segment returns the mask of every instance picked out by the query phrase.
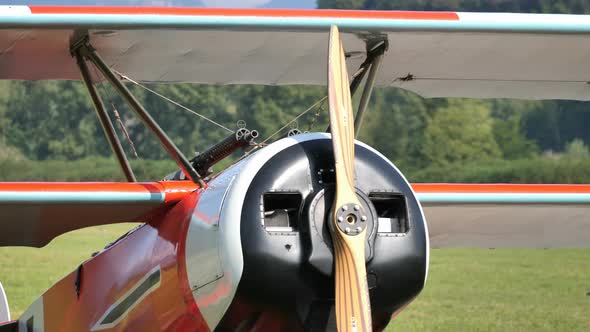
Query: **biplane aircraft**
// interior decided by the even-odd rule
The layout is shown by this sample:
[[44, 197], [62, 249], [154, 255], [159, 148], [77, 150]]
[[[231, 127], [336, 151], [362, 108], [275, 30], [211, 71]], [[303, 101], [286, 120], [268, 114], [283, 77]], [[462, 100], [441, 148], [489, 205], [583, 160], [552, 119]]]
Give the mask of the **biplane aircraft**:
[[[392, 86], [412, 91], [426, 97], [450, 97], [590, 100], [590, 16], [431, 12], [111, 7], [0, 6], [0, 78], [8, 80], [83, 80], [104, 130], [128, 183], [0, 183], [0, 245], [42, 247], [60, 234], [85, 227], [123, 222], [143, 223], [89, 259], [42, 294], [20, 317], [11, 321], [4, 294], [0, 301], [0, 331], [256, 331], [319, 330], [360, 331], [381, 330], [421, 292], [427, 279], [430, 247], [468, 246], [483, 247], [586, 247], [590, 246], [590, 185], [410, 184], [388, 159], [371, 147], [356, 140], [374, 86]], [[327, 85], [330, 120], [328, 133], [298, 133], [257, 148], [214, 176], [208, 171], [213, 164], [239, 149], [252, 146], [258, 132], [242, 128], [192, 160], [187, 159], [123, 83], [130, 78], [140, 82], [279, 85], [294, 84]], [[110, 83], [163, 145], [181, 169], [160, 181], [137, 183], [94, 83], [99, 79]], [[359, 107], [354, 113], [350, 94], [360, 93]], [[89, 66], [96, 68], [103, 78], [92, 77]]]

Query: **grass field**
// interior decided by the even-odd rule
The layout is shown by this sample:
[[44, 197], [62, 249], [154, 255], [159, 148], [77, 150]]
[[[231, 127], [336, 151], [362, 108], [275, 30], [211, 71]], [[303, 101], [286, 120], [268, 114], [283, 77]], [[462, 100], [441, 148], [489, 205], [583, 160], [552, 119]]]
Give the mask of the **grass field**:
[[[590, 271], [590, 250], [563, 249], [557, 250], [521, 250], [441, 249], [432, 251], [430, 270], [427, 287], [414, 303], [388, 326], [389, 331], [590, 331]], [[18, 317], [35, 298], [66, 273], [74, 269], [94, 252], [132, 227], [132, 223], [84, 229], [59, 237], [43, 249], [23, 248], [0, 248], [0, 280], [6, 289], [13, 317]]]

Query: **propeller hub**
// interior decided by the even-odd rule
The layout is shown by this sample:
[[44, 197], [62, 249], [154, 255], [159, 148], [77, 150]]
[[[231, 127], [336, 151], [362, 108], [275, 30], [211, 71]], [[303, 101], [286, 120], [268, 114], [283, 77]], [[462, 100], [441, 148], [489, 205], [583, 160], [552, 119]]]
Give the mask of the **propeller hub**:
[[343, 232], [348, 235], [357, 235], [362, 233], [367, 227], [367, 214], [361, 206], [357, 204], [345, 204], [337, 209], [336, 213], [337, 223], [338, 228]]
[[[328, 184], [324, 188], [319, 190], [316, 194], [310, 196], [308, 203], [304, 209], [309, 225], [310, 233], [309, 237], [311, 246], [308, 262], [314, 269], [327, 276], [333, 276], [333, 261], [334, 263], [332, 238], [329, 229], [334, 224], [331, 220], [333, 213], [331, 209], [332, 202], [334, 201], [335, 189], [333, 184]], [[366, 230], [365, 259], [367, 263], [373, 258], [374, 250], [374, 244], [377, 233], [376, 222], [378, 215], [369, 197], [363, 192], [356, 187], [356, 194], [361, 204], [346, 204], [338, 208], [338, 225], [342, 232], [346, 233], [346, 228], [349, 228], [349, 235], [356, 235]], [[360, 232], [356, 227], [361, 227]]]

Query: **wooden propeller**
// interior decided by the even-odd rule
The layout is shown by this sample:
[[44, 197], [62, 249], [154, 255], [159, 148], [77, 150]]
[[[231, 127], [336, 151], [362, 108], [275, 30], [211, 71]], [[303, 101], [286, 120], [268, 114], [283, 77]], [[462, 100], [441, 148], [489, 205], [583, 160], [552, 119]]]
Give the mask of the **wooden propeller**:
[[335, 265], [335, 301], [337, 326], [339, 331], [371, 331], [371, 315], [365, 263], [366, 221], [366, 214], [355, 192], [354, 181], [354, 122], [348, 76], [346, 68], [345, 58], [339, 32], [337, 26], [331, 26], [328, 55], [328, 85], [330, 124], [335, 163], [336, 181], [336, 193], [329, 222], [330, 230], [334, 247]]

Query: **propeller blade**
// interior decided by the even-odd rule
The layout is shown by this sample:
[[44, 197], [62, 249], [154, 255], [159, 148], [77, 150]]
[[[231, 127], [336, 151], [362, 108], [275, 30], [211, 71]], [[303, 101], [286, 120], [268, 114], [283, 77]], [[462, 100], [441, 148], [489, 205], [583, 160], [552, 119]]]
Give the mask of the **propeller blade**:
[[329, 223], [334, 246], [335, 266], [335, 299], [337, 327], [339, 331], [371, 331], [371, 315], [365, 263], [366, 217], [361, 204], [355, 192], [354, 183], [354, 123], [349, 83], [345, 59], [339, 32], [337, 26], [331, 26], [328, 56], [328, 85], [330, 124], [335, 163], [336, 181], [336, 191], [335, 200], [332, 206], [332, 217]]

